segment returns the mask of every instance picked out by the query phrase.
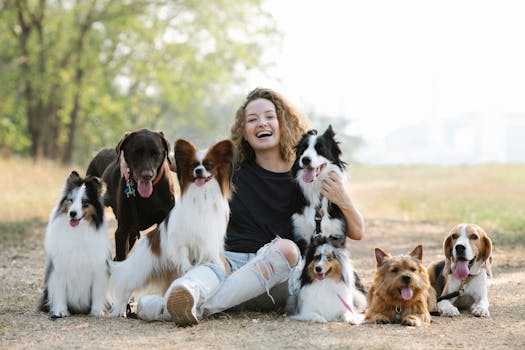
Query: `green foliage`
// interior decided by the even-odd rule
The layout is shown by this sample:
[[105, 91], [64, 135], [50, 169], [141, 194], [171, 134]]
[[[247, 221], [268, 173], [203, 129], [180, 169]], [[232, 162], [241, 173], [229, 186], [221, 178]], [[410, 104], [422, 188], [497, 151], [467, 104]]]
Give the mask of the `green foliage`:
[[[259, 65], [263, 44], [274, 39], [276, 32], [271, 17], [262, 11], [259, 0], [181, 1], [124, 0], [54, 1], [8, 0], [0, 6], [0, 74], [4, 83], [0, 87], [0, 147], [19, 153], [71, 161], [71, 156], [81, 162], [103, 146], [114, 146], [125, 131], [145, 127], [164, 130], [168, 135], [183, 136], [185, 131], [205, 135], [205, 142], [211, 142], [209, 130], [219, 121], [208, 112], [221, 109], [234, 86], [242, 82], [247, 71]], [[220, 123], [231, 123], [232, 114], [222, 115]]]

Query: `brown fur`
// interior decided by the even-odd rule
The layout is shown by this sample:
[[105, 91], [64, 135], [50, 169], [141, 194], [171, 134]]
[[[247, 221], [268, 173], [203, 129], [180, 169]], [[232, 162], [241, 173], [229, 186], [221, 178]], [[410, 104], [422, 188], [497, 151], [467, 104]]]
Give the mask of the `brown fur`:
[[[418, 245], [409, 255], [392, 256], [378, 248], [375, 249], [377, 268], [372, 287], [368, 293], [369, 308], [366, 312], [365, 318], [368, 322], [377, 323], [399, 323], [411, 326], [419, 326], [431, 323], [431, 317], [429, 311], [435, 309], [435, 292], [430, 284], [428, 274], [422, 263], [422, 246]], [[400, 290], [409, 286], [413, 293], [411, 300], [404, 300], [401, 296]]]
[[[213, 176], [219, 183], [222, 194], [227, 199], [231, 199], [231, 175], [233, 168], [233, 155], [234, 151], [232, 142], [228, 140], [219, 142], [209, 149], [202, 162], [205, 167], [211, 172]], [[181, 169], [177, 174], [181, 190], [181, 196], [183, 196], [189, 186], [194, 181], [193, 173], [194, 167], [192, 164], [199, 161], [195, 157], [197, 150], [195, 146], [189, 142], [183, 139], [178, 139], [175, 144], [175, 152], [176, 168]]]
[[[93, 158], [88, 167], [86, 174], [102, 177], [107, 185], [107, 189], [104, 205], [111, 206], [118, 221], [118, 225], [115, 235], [115, 261], [124, 260], [142, 231], [164, 220], [175, 203], [174, 189], [170, 169], [175, 169], [170, 163], [170, 144], [162, 132], [156, 132], [146, 129], [141, 129], [136, 131], [126, 133], [113, 150], [107, 149], [102, 150]], [[127, 198], [123, 192], [127, 185], [126, 177], [134, 179], [136, 188], [136, 180], [154, 179], [154, 190], [149, 198], [143, 198], [137, 192], [135, 197]]]
[[465, 225], [466, 232], [469, 239], [469, 243], [473, 251], [477, 261], [482, 262], [490, 278], [492, 275], [491, 267], [492, 257], [492, 242], [483, 228], [475, 224], [458, 224], [448, 232], [443, 244], [443, 249], [445, 256], [445, 260], [431, 263], [428, 267], [427, 270], [431, 284], [440, 296], [446, 295], [450, 293], [448, 283], [448, 275], [452, 274], [453, 256], [453, 250], [457, 240], [461, 233], [461, 228]]
[[[343, 281], [342, 268], [340, 261], [337, 259], [332, 257], [332, 254], [329, 252], [325, 252], [326, 259], [324, 262], [323, 267], [321, 273], [325, 273], [328, 272], [325, 277], [331, 279], [338, 283]], [[321, 254], [315, 254], [313, 260], [309, 263], [307, 268], [309, 277], [312, 281], [316, 281], [316, 277], [317, 273], [315, 271], [315, 265], [319, 262]]]

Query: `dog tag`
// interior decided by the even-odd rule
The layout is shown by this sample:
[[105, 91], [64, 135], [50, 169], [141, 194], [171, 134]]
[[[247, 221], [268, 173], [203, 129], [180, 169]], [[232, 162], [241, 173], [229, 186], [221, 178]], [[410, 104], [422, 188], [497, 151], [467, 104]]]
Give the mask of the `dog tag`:
[[135, 193], [135, 189], [133, 183], [134, 182], [130, 179], [127, 179], [126, 182], [126, 187], [124, 190], [124, 194], [128, 199], [136, 196]]

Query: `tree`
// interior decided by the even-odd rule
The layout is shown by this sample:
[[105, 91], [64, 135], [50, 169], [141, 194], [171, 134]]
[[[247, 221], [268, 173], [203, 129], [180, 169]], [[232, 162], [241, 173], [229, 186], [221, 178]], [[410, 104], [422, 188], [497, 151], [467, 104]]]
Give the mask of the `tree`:
[[[275, 34], [272, 19], [260, 9], [260, 0], [179, 1], [127, 0], [72, 0], [64, 1], [42, 0], [7, 0], [0, 4], [0, 57], [2, 64], [0, 70], [5, 86], [0, 87], [0, 98], [7, 103], [0, 110], [0, 136], [16, 129], [16, 139], [0, 139], [0, 146], [28, 153], [34, 158], [45, 157], [70, 162], [74, 157], [81, 158], [102, 146], [114, 145], [124, 131], [141, 127], [164, 130], [175, 136], [181, 128], [205, 129], [213, 119], [205, 113], [235, 84], [241, 82], [245, 72], [259, 63], [261, 45]], [[26, 149], [16, 149], [15, 144], [25, 139]]]

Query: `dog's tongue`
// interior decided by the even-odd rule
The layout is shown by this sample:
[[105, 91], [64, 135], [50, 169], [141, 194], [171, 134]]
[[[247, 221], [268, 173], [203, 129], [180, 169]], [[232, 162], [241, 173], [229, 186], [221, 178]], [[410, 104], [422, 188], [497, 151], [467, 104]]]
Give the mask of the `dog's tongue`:
[[75, 227], [79, 225], [80, 221], [81, 220], [75, 219], [70, 219], [70, 225], [71, 227]]
[[141, 197], [144, 198], [149, 198], [151, 195], [153, 191], [153, 186], [151, 181], [146, 182], [140, 181], [138, 181], [138, 186], [137, 184], [138, 191]]
[[325, 274], [316, 274], [316, 279], [319, 280], [324, 280], [325, 278]]
[[194, 184], [200, 187], [204, 185], [206, 183], [206, 179], [204, 178], [197, 178], [194, 180]]
[[469, 272], [468, 261], [461, 260], [456, 263], [455, 272], [454, 270], [454, 275], [457, 279], [462, 280], [462, 281], [467, 279]]
[[410, 300], [412, 298], [413, 294], [412, 288], [406, 287], [402, 289], [401, 290], [401, 296], [403, 300]]
[[303, 171], [302, 180], [307, 183], [313, 182], [315, 179], [315, 169], [303, 169]]

